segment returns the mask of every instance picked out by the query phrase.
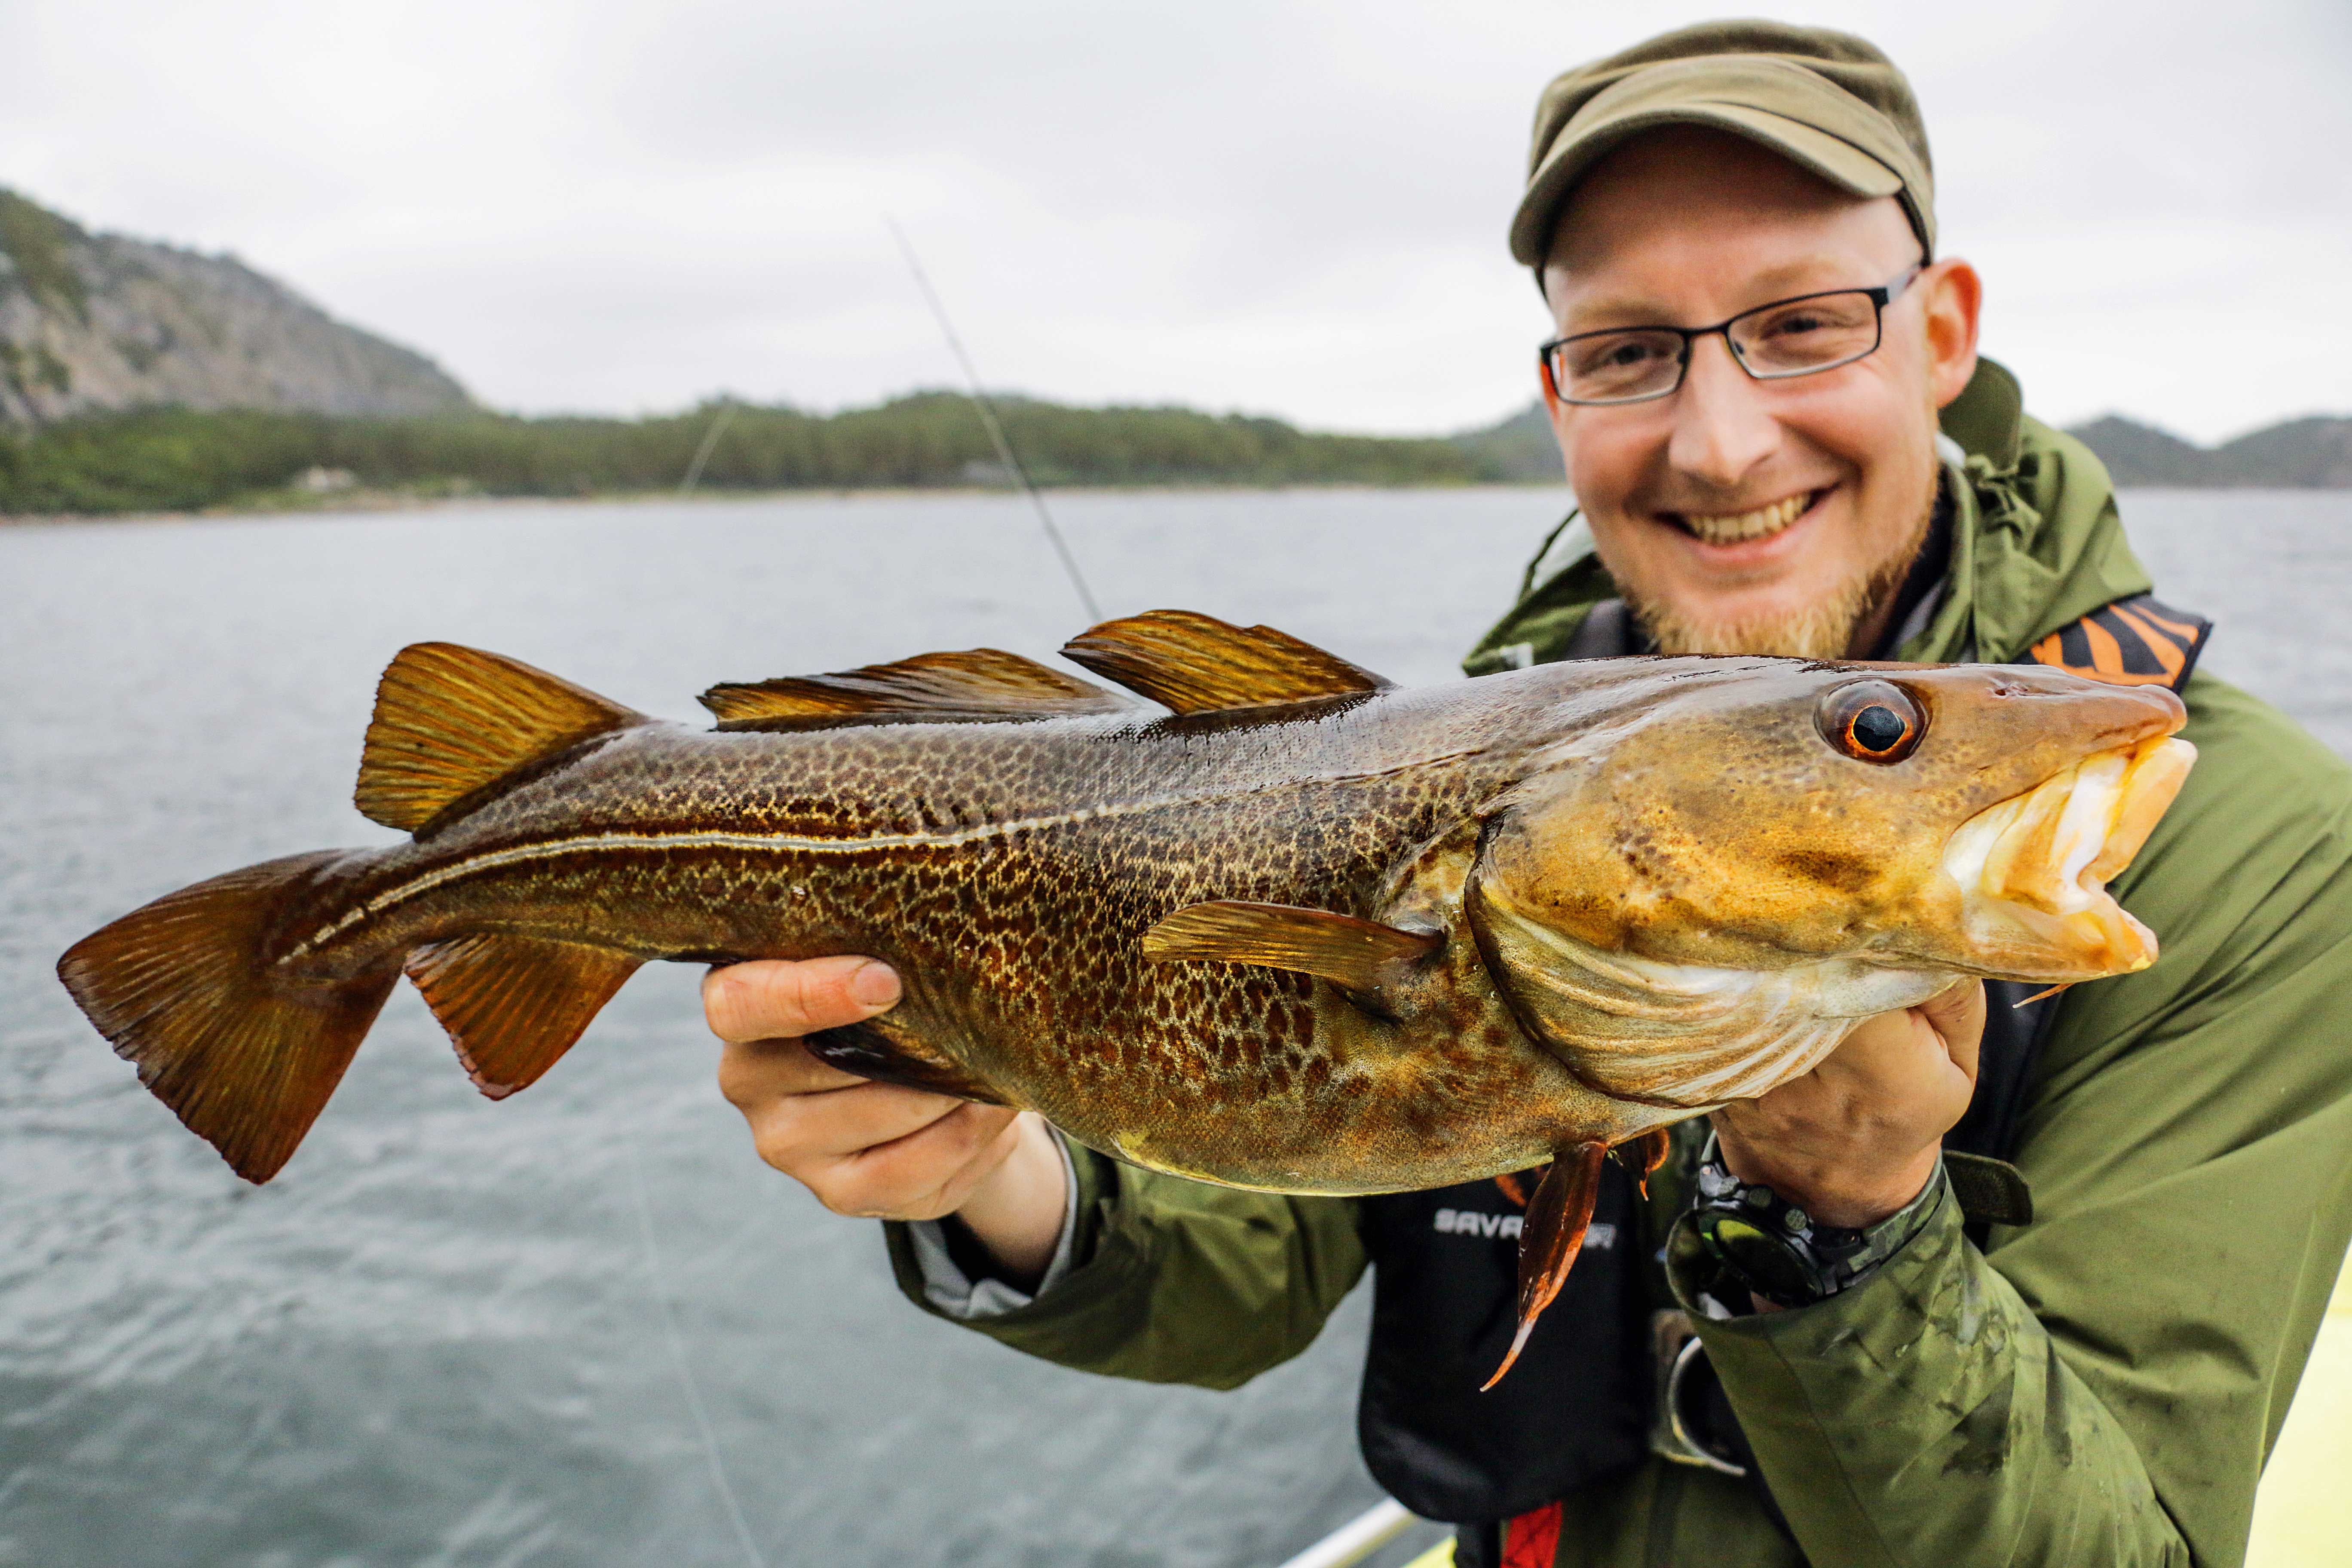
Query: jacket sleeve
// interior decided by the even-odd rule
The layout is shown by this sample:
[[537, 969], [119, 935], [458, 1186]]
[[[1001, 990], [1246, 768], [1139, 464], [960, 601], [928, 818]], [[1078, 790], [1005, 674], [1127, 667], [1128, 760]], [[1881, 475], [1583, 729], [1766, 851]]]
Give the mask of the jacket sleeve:
[[2203, 752], [2189, 785], [2118, 889], [2165, 947], [2154, 969], [2072, 992], [2037, 1075], [2017, 1160], [2035, 1189], [2036, 1221], [1971, 1244], [1950, 1202], [1876, 1276], [1852, 1292], [1800, 1310], [1700, 1324], [1700, 1333], [1797, 1538], [1816, 1566], [1972, 1563], [2236, 1565], [2244, 1559], [2257, 1481], [2315, 1338], [2352, 1227], [2352, 1040], [2344, 1019], [2352, 987], [2352, 887], [2344, 767], [2297, 730], [2243, 694], [2200, 676], [2190, 687], [2191, 737]]
[[[1282, 1196], [1221, 1187], [1123, 1165], [1066, 1140], [1077, 1185], [1072, 1270], [1026, 1305], [996, 1314], [953, 1321], [1024, 1352], [1079, 1370], [1145, 1381], [1232, 1388], [1306, 1350], [1367, 1267], [1349, 1199]], [[885, 1226], [895, 1275], [903, 1294], [935, 1315], [905, 1226]]]

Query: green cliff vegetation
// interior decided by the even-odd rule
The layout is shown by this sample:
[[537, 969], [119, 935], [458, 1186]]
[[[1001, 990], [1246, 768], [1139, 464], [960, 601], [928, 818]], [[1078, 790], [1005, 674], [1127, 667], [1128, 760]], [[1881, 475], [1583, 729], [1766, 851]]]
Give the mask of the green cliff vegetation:
[[68, 311], [79, 319], [87, 320], [88, 301], [85, 284], [67, 256], [67, 245], [79, 234], [71, 223], [10, 190], [0, 188], [0, 250], [34, 296], [52, 308]]
[[[972, 405], [959, 394], [930, 392], [829, 416], [745, 405], [710, 405], [684, 415], [632, 420], [460, 414], [402, 419], [332, 417], [299, 412], [163, 410], [86, 416], [0, 439], [0, 513], [18, 515], [195, 510], [242, 503], [293, 484], [314, 468], [341, 473], [364, 490], [551, 496], [675, 489], [723, 411], [725, 419], [698, 478], [699, 489], [719, 490], [992, 486], [1007, 482]], [[1009, 397], [997, 404], [1005, 428], [1033, 480], [1048, 485], [1325, 484], [1424, 485], [1511, 478], [1482, 452], [1454, 441], [1311, 434], [1277, 420], [1169, 408], [1079, 408]]]

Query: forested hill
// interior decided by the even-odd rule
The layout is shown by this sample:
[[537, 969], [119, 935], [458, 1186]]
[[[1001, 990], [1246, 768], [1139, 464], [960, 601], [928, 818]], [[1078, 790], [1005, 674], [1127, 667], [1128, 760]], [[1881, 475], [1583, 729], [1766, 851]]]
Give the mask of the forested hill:
[[[2069, 429], [2100, 457], [2120, 487], [2352, 488], [2352, 417], [2309, 416], [2275, 424], [2213, 448], [2201, 447], [2153, 426], [2112, 415]], [[1453, 437], [1482, 470], [1512, 480], [1559, 483], [1562, 464], [1541, 404], [1538, 402], [1496, 425]]]
[[[404, 419], [360, 419], [268, 411], [151, 410], [69, 420], [11, 440], [0, 433], [0, 514], [100, 513], [262, 504], [330, 491], [556, 496], [677, 489], [690, 469], [704, 490], [989, 487], [1010, 484], [970, 399], [957, 393], [926, 392], [829, 416], [785, 407], [713, 403], [683, 414], [638, 419], [506, 416], [477, 412]], [[1305, 433], [1280, 420], [1169, 407], [1082, 408], [1000, 395], [1002, 422], [1030, 478], [1042, 485], [1412, 485], [1464, 483], [1510, 478], [1460, 445], [1444, 440]]]
[[2215, 447], [2201, 447], [2154, 426], [2111, 415], [2072, 430], [2102, 458], [2119, 487], [2352, 488], [2352, 417], [2309, 416], [2270, 426]]
[[115, 234], [94, 233], [16, 193], [0, 188], [0, 428], [34, 426], [101, 411], [168, 405], [192, 409], [264, 408], [356, 416], [420, 416], [467, 408], [471, 401], [462, 387], [424, 356], [332, 319], [301, 297], [229, 256], [211, 256]]

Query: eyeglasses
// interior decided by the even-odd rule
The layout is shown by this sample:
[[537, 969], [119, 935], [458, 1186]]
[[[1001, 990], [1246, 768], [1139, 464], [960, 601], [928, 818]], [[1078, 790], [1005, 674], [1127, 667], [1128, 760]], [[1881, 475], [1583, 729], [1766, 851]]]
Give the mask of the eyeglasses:
[[1882, 341], [1882, 314], [1925, 268], [1919, 262], [1883, 287], [1812, 293], [1761, 305], [1708, 327], [1641, 326], [1579, 333], [1545, 342], [1538, 350], [1540, 370], [1553, 396], [1571, 405], [1598, 405], [1635, 403], [1670, 396], [1684, 382], [1696, 339], [1720, 333], [1740, 368], [1756, 380], [1778, 380], [1814, 374], [1853, 363], [1874, 353]]

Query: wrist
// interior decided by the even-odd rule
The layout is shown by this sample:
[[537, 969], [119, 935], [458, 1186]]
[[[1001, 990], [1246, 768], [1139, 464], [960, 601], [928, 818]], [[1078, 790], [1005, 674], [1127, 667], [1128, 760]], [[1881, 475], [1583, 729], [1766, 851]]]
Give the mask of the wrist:
[[998, 1165], [974, 1187], [952, 1216], [990, 1253], [1008, 1282], [1028, 1289], [1046, 1272], [1060, 1238], [1069, 1202], [1067, 1170], [1054, 1132], [1041, 1118], [1026, 1112], [1016, 1121], [1013, 1145]]
[[1940, 1206], [1946, 1185], [1939, 1159], [1916, 1194], [1901, 1206], [1865, 1226], [1839, 1226], [1821, 1221], [1773, 1187], [1745, 1181], [1727, 1169], [1718, 1142], [1711, 1141], [1698, 1168], [1691, 1208], [1675, 1222], [1664, 1249], [1668, 1274], [1685, 1306], [1719, 1319], [1811, 1305], [1860, 1286], [1909, 1242]]
[[1768, 1186], [1822, 1224], [1843, 1228], [1864, 1228], [1876, 1224], [1907, 1206], [1922, 1193], [1937, 1170], [1942, 1148], [1935, 1142], [1898, 1160], [1834, 1162], [1783, 1159], [1718, 1131], [1718, 1151], [1725, 1167], [1743, 1183]]

